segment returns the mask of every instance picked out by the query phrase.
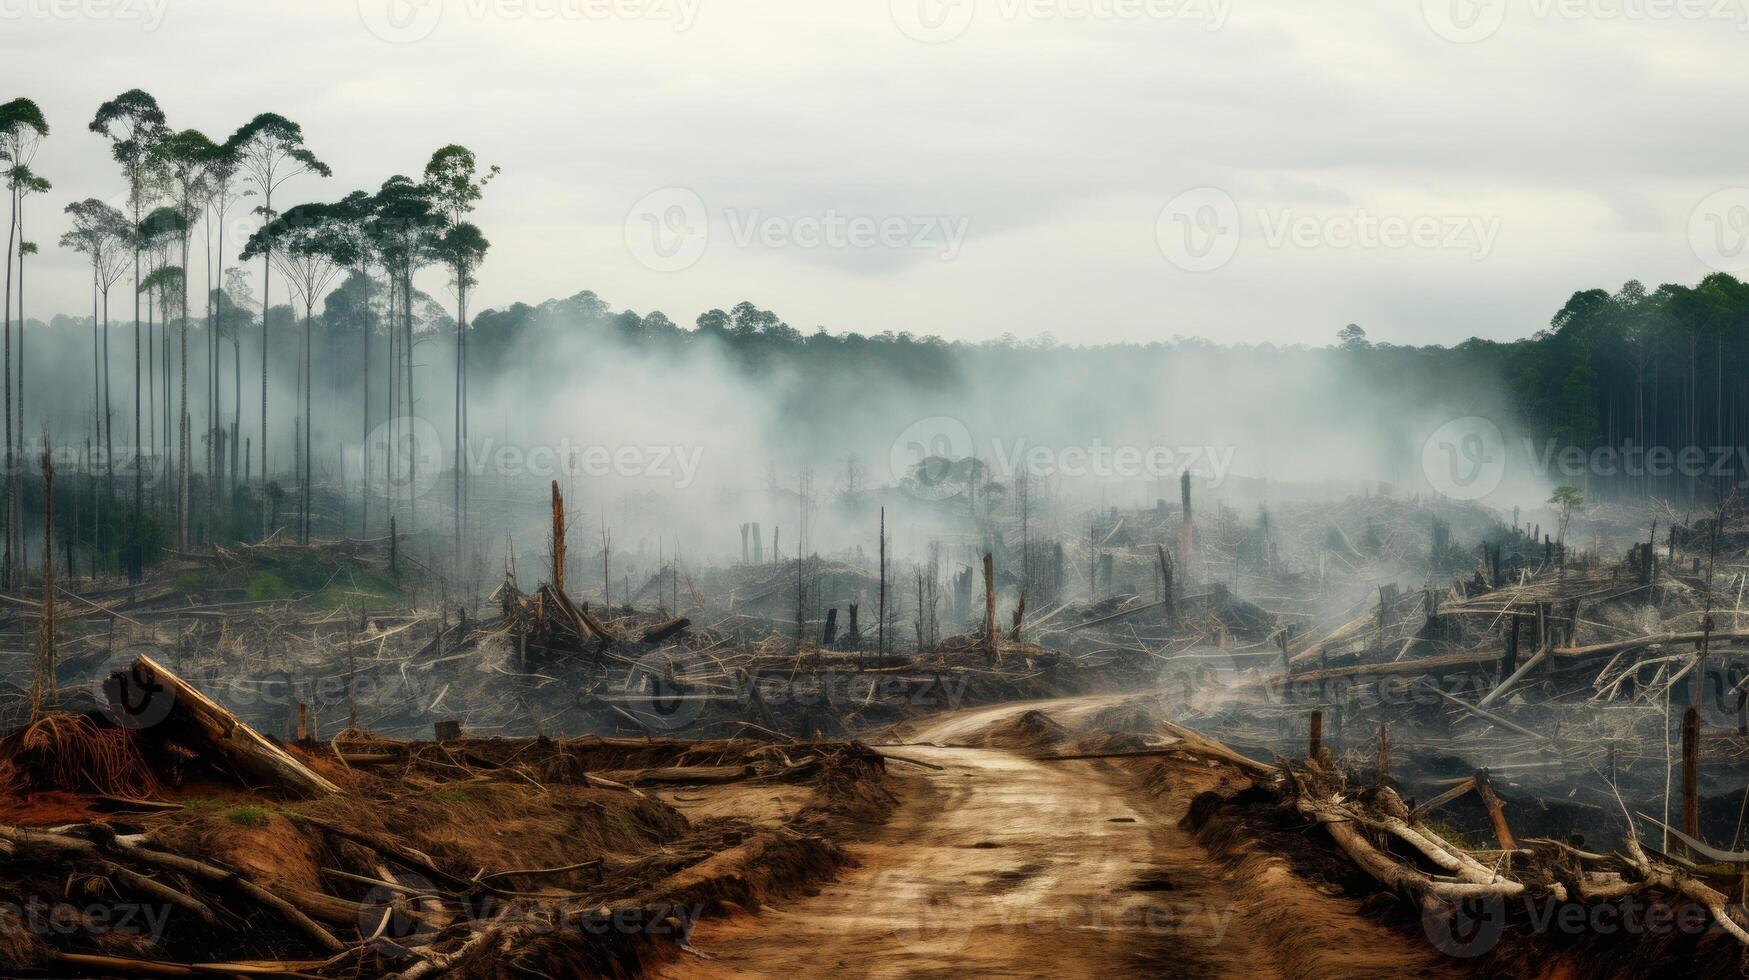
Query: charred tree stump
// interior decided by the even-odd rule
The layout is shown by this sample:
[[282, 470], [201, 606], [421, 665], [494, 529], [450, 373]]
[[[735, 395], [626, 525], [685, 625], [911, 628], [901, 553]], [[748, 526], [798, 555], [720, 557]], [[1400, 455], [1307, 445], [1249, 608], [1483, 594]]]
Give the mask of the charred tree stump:
[[566, 538], [564, 502], [557, 479], [551, 482], [551, 520], [552, 524], [551, 563], [551, 580], [555, 591], [563, 593], [565, 589]]
[[999, 641], [996, 622], [996, 601], [994, 587], [994, 568], [993, 553], [986, 552], [983, 557], [983, 571], [985, 587], [985, 602], [984, 635], [987, 651], [992, 658], [999, 658]]

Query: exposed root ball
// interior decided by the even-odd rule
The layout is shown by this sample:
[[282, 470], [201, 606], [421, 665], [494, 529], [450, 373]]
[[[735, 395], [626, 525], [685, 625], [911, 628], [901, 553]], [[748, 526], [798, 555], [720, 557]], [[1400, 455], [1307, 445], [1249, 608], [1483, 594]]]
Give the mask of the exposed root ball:
[[159, 785], [128, 729], [103, 727], [83, 715], [56, 714], [43, 717], [0, 741], [0, 790], [18, 794], [35, 791], [66, 790], [136, 798], [152, 797], [159, 792]]

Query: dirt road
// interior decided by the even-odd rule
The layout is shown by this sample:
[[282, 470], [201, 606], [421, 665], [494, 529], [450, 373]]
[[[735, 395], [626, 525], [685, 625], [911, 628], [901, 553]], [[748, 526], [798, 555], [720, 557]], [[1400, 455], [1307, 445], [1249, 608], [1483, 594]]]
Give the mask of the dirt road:
[[[1141, 800], [1117, 773], [1096, 763], [1041, 763], [1009, 750], [952, 746], [1028, 710], [1041, 709], [1063, 724], [1117, 704], [1122, 698], [1083, 698], [1045, 703], [1016, 704], [949, 715], [919, 731], [914, 739], [947, 747], [911, 746], [893, 752], [942, 767], [939, 771], [903, 765], [901, 805], [875, 838], [851, 847], [862, 865], [814, 895], [759, 914], [700, 924], [692, 944], [711, 959], [687, 959], [669, 968], [674, 977], [802, 976], [824, 970], [867, 976], [1121, 976], [1145, 970], [1180, 976], [1404, 976], [1432, 965], [1405, 952], [1401, 939], [1352, 914], [1335, 923], [1287, 921], [1307, 912], [1345, 907], [1329, 896], [1282, 894], [1310, 888], [1279, 868], [1259, 868], [1259, 882], [1234, 882], [1176, 823], [1200, 786], [1188, 782], [1162, 800]], [[1305, 949], [1304, 928], [1324, 929], [1335, 947], [1321, 955]]]

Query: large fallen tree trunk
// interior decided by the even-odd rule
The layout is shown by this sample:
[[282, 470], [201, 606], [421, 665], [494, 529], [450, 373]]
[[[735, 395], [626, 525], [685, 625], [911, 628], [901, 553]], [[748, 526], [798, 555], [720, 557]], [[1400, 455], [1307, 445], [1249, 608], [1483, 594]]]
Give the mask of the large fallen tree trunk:
[[246, 778], [306, 797], [339, 794], [340, 788], [298, 761], [278, 746], [151, 658], [143, 655], [126, 668], [113, 674], [105, 686], [113, 714], [122, 724], [141, 728], [175, 719], [185, 723], [217, 755]]

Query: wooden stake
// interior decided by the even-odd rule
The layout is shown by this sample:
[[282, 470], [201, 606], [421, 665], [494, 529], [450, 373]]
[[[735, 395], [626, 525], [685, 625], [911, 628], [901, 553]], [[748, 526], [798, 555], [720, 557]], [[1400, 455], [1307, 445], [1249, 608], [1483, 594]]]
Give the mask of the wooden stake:
[[989, 654], [994, 658], [999, 658], [999, 641], [996, 622], [996, 601], [994, 591], [993, 554], [987, 551], [983, 557], [983, 567], [986, 592], [985, 605], [985, 640]]
[[1390, 761], [1390, 746], [1387, 725], [1382, 719], [1379, 724], [1378, 735], [1378, 757], [1376, 771], [1376, 781], [1382, 785], [1389, 777]]
[[1517, 849], [1517, 845], [1504, 816], [1503, 810], [1504, 804], [1493, 789], [1488, 772], [1484, 769], [1476, 772], [1476, 787], [1484, 802], [1497, 840], [1502, 849], [1510, 851]]
[[1322, 727], [1323, 715], [1322, 711], [1313, 711], [1310, 716], [1310, 730], [1308, 758], [1315, 760], [1321, 755], [1322, 745]]

